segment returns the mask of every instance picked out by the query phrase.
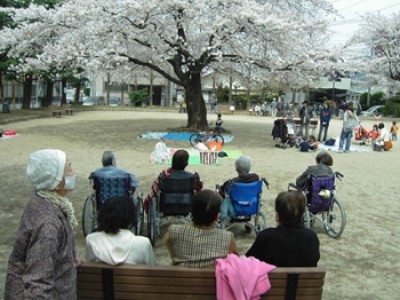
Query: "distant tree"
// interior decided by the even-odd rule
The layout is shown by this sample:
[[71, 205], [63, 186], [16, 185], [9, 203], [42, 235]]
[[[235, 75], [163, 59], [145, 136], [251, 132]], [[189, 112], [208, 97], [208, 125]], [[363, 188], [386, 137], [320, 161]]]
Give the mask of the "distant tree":
[[363, 66], [364, 72], [379, 75], [382, 79], [382, 74], [386, 78], [395, 81], [398, 85], [400, 82], [400, 12], [389, 15], [389, 16], [376, 13], [364, 15], [360, 28], [348, 43], [348, 46], [361, 45], [367, 48], [370, 54], [368, 58], [357, 53], [353, 60], [353, 64]]

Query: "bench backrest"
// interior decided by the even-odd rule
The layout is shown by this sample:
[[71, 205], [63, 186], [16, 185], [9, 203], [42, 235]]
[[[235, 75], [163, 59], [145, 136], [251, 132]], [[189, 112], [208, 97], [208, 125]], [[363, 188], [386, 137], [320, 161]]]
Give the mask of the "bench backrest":
[[[159, 299], [163, 300], [190, 299], [216, 299], [216, 290], [215, 269], [203, 269], [189, 268], [174, 266], [124, 265], [112, 267], [108, 265], [97, 263], [83, 263], [78, 269], [78, 299], [105, 299], [109, 300], [120, 299]], [[269, 273], [269, 278], [272, 288], [260, 299], [283, 299], [287, 300], [298, 299], [310, 300], [321, 299], [326, 270], [320, 267], [313, 268], [278, 268]]]

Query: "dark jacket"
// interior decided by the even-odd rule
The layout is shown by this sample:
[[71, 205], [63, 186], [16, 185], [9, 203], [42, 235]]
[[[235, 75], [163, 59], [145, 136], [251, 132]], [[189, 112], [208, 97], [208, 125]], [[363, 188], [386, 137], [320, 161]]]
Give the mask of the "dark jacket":
[[305, 228], [300, 224], [288, 226], [279, 225], [277, 228], [268, 228], [260, 232], [251, 248], [247, 251], [246, 256], [252, 256], [267, 263], [280, 267], [316, 267], [320, 258], [319, 245], [319, 241], [318, 237], [314, 231], [310, 229]]
[[303, 174], [299, 176], [296, 180], [296, 185], [301, 188], [304, 189], [306, 186], [307, 180], [311, 175], [316, 176], [333, 176], [334, 172], [331, 167], [328, 166], [323, 164], [317, 164], [319, 165], [310, 166], [305, 170]]

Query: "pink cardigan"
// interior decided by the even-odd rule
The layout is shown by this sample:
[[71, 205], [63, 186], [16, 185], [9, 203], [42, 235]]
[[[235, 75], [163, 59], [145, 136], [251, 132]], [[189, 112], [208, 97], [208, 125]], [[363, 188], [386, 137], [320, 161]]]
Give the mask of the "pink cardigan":
[[261, 295], [267, 292], [271, 287], [268, 276], [269, 272], [276, 268], [276, 266], [265, 263], [253, 257], [239, 256], [230, 253], [227, 257], [218, 259], [216, 261], [216, 266], [215, 271], [216, 279], [217, 299], [224, 300], [228, 299], [247, 300], [259, 299]]

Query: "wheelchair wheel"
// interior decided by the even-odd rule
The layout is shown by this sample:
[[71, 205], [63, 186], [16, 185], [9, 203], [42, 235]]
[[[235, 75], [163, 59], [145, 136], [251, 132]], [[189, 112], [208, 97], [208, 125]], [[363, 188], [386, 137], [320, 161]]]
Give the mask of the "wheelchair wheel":
[[211, 138], [210, 136], [210, 141], [214, 141], [218, 143], [221, 143], [221, 145], [224, 145], [224, 139], [222, 135], [218, 134], [214, 134], [214, 136], [213, 134]]
[[325, 229], [329, 237], [337, 238], [343, 233], [346, 223], [346, 216], [344, 208], [340, 202], [335, 195], [335, 198], [329, 210], [329, 211], [322, 213], [322, 219], [324, 226]]
[[260, 212], [256, 218], [255, 221], [255, 230], [256, 236], [263, 230], [267, 227], [266, 224], [266, 218], [264, 214]]
[[309, 211], [307, 204], [305, 207], [305, 211], [303, 217], [303, 223], [305, 228], [311, 228], [313, 224], [313, 220], [314, 218], [313, 214]]
[[143, 202], [142, 197], [137, 197], [134, 199], [135, 203], [136, 214], [135, 218], [136, 220], [135, 229], [135, 235], [143, 235], [144, 219]]
[[201, 135], [197, 133], [196, 134], [192, 134], [189, 139], [191, 146], [193, 146], [193, 147], [198, 143], [201, 141]]
[[96, 200], [96, 199], [94, 191], [91, 195], [89, 195], [85, 201], [82, 214], [82, 227], [83, 233], [85, 237], [89, 234], [95, 231], [97, 224]]
[[147, 215], [147, 236], [150, 240], [152, 245], [154, 246], [158, 231], [157, 224], [156, 205], [157, 199], [152, 199], [149, 204], [149, 209]]

